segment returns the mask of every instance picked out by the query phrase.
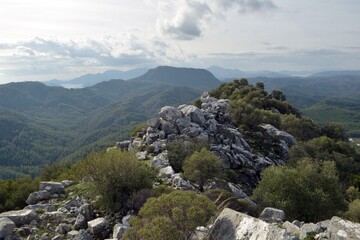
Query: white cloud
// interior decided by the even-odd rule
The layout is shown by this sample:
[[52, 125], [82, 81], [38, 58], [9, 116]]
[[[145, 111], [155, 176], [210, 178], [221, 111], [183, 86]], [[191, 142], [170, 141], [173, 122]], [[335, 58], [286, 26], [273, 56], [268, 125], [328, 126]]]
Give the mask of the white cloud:
[[200, 36], [202, 33], [209, 25], [214, 18], [223, 17], [226, 15], [225, 11], [232, 9], [236, 9], [240, 14], [262, 12], [276, 8], [276, 7], [272, 0], [175, 0], [171, 1], [163, 0], [157, 0], [156, 2], [159, 15], [157, 22], [157, 28], [160, 33], [181, 40], [191, 40]]

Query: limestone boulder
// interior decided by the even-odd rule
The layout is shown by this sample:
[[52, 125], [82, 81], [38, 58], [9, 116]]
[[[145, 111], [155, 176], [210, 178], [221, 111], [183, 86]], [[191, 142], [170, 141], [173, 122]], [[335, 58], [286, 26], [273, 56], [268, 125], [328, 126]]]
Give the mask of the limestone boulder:
[[89, 230], [92, 234], [101, 238], [106, 238], [110, 233], [110, 226], [108, 221], [104, 218], [97, 218], [93, 220], [88, 222], [88, 228]]
[[10, 219], [6, 217], [2, 217], [1, 219], [0, 217], [0, 239], [5, 239], [9, 237], [13, 232], [15, 228], [15, 223]]
[[298, 239], [297, 237], [283, 229], [273, 224], [268, 223], [261, 220], [233, 210], [228, 208], [225, 208], [216, 219], [208, 234], [208, 236], [204, 239], [211, 240], [224, 240], [222, 239], [231, 240], [246, 239], [279, 240], [293, 240]]
[[20, 227], [26, 224], [30, 224], [33, 221], [38, 219], [38, 217], [35, 211], [33, 210], [28, 209], [25, 209], [21, 210], [11, 211], [0, 213], [0, 218], [6, 217], [15, 223], [16, 227]]
[[52, 194], [46, 190], [41, 190], [43, 191], [39, 191], [31, 193], [30, 194], [27, 199], [26, 202], [27, 204], [32, 205], [37, 203], [41, 201], [50, 199], [52, 196]]
[[42, 181], [41, 183], [40, 181], [39, 187], [40, 191], [46, 190], [52, 194], [65, 194], [65, 189], [62, 183], [56, 182], [51, 182], [53, 181], [47, 182]]
[[164, 120], [168, 122], [172, 122], [177, 121], [175, 120], [181, 117], [182, 117], [182, 113], [177, 108], [169, 106], [162, 107], [158, 115], [160, 117]]
[[261, 213], [259, 217], [262, 220], [271, 223], [273, 222], [278, 223], [283, 223], [285, 219], [285, 215], [284, 211], [279, 209], [268, 207], [261, 212]]
[[318, 239], [342, 240], [351, 240], [360, 239], [360, 223], [356, 223], [346, 220], [342, 219], [338, 217], [333, 217], [330, 222], [328, 226], [327, 230], [323, 236]]
[[200, 125], [203, 125], [206, 121], [204, 115], [204, 114], [200, 109], [195, 106], [191, 105], [187, 105], [189, 106], [182, 107], [181, 110], [181, 111], [185, 117], [187, 117], [192, 122], [196, 123]]

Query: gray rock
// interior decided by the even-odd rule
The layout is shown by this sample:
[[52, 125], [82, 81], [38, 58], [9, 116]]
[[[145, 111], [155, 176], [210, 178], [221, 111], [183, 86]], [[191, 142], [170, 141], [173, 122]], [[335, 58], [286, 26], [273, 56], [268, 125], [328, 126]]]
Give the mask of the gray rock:
[[204, 113], [198, 108], [197, 107], [192, 105], [189, 105], [182, 108], [181, 107], [181, 112], [183, 113], [185, 117], [189, 118], [191, 122], [198, 123], [196, 124], [203, 125], [205, 122]]
[[88, 220], [87, 222], [85, 218], [81, 213], [79, 213], [76, 218], [76, 220], [74, 224], [74, 229], [78, 230], [81, 229], [85, 229], [87, 228], [87, 224]]
[[303, 225], [300, 229], [300, 239], [302, 239], [306, 238], [306, 237], [310, 235], [308, 234], [316, 233], [320, 233], [321, 229], [319, 226], [313, 223], [307, 223]]
[[283, 223], [285, 218], [285, 214], [283, 210], [280, 210], [275, 208], [267, 207], [261, 213], [259, 217], [262, 220], [270, 223], [274, 222], [279, 223]]
[[168, 122], [173, 122], [177, 119], [181, 117], [182, 117], [181, 111], [177, 109], [177, 108], [169, 106], [162, 107], [158, 115], [164, 120]]
[[61, 183], [64, 187], [65, 188], [75, 184], [75, 181], [71, 180], [65, 180], [61, 181]]
[[98, 218], [88, 222], [88, 227], [90, 232], [95, 235], [100, 237], [105, 238], [110, 234], [110, 227], [108, 221], [104, 218]]
[[185, 180], [182, 178], [181, 178], [179, 174], [174, 174], [174, 176], [171, 181], [173, 188], [180, 190], [193, 190], [195, 189], [194, 186], [192, 186], [190, 182]]
[[79, 231], [75, 230], [73, 230], [67, 233], [67, 238], [69, 239], [73, 239], [78, 235]]
[[299, 220], [295, 220], [291, 223], [294, 224], [296, 226], [300, 228], [304, 223], [305, 222], [300, 222]]
[[6, 217], [2, 217], [1, 219], [0, 217], [0, 239], [5, 239], [9, 237], [13, 232], [15, 228], [15, 223], [10, 219]]
[[291, 233], [295, 235], [299, 235], [300, 228], [292, 223], [291, 223], [288, 221], [287, 221], [283, 223], [282, 227], [286, 229], [286, 231]]
[[113, 239], [121, 239], [124, 234], [126, 231], [128, 227], [123, 225], [124, 224], [119, 223], [117, 224], [113, 227]]
[[127, 227], [130, 227], [130, 218], [133, 216], [130, 214], [127, 215], [122, 218], [122, 224]]
[[171, 176], [175, 173], [172, 167], [170, 166], [166, 166], [168, 167], [161, 168], [159, 171], [159, 177], [166, 178], [171, 178]]
[[51, 194], [51, 193], [45, 190], [41, 190], [43, 191], [39, 191], [31, 193], [30, 194], [27, 199], [26, 202], [26, 203], [30, 205], [35, 204], [41, 201], [50, 199], [52, 195]]
[[151, 165], [154, 168], [161, 168], [165, 167], [169, 165], [169, 161], [166, 156], [162, 153], [163, 154], [159, 154], [159, 155], [154, 157], [154, 160], [152, 160]]
[[145, 151], [139, 151], [141, 152], [137, 152], [136, 155], [137, 159], [140, 160], [146, 160], [147, 158], [147, 152]]
[[86, 229], [88, 225], [87, 223], [95, 218], [95, 215], [93, 207], [89, 204], [86, 203], [81, 206], [75, 222], [74, 227], [76, 229]]
[[84, 230], [80, 230], [75, 236], [73, 239], [76, 240], [93, 240], [93, 237]]
[[43, 233], [40, 238], [42, 240], [50, 240], [49, 233]]
[[63, 239], [61, 235], [57, 235], [55, 236], [50, 240], [62, 240]]
[[71, 230], [71, 228], [68, 224], [64, 223], [62, 223], [58, 225], [55, 230], [57, 233], [65, 235], [66, 234]]
[[58, 224], [62, 222], [63, 220], [67, 218], [67, 214], [60, 211], [53, 211], [51, 212], [45, 212], [44, 214], [40, 215], [40, 219], [45, 222], [49, 222]]
[[33, 205], [29, 205], [24, 208], [25, 209], [32, 210], [36, 210], [41, 209], [48, 212], [55, 211], [55, 207], [51, 204], [35, 204]]
[[273, 126], [269, 124], [262, 124], [264, 125], [259, 125], [267, 131], [270, 135], [279, 137], [281, 140], [285, 141], [285, 142], [288, 146], [292, 146], [292, 145], [296, 144], [296, 139], [290, 134], [286, 132], [278, 130], [278, 129]]
[[289, 239], [293, 240], [297, 239], [294, 235], [289, 233], [284, 229], [277, 227], [276, 225], [270, 224], [259, 219], [254, 218], [245, 214], [238, 212], [228, 208], [225, 208], [216, 219], [213, 225], [210, 230], [207, 238], [205, 239], [212, 240], [225, 240], [250, 239], [275, 240], [280, 240]]
[[130, 146], [131, 142], [130, 140], [126, 140], [126, 141], [117, 142], [116, 144], [118, 148], [120, 148], [122, 150], [128, 150], [129, 148], [129, 144]]
[[333, 217], [330, 222], [326, 232], [325, 233], [327, 238], [322, 238], [320, 239], [341, 240], [356, 240], [360, 239], [360, 223], [356, 223], [346, 220], [344, 220], [338, 217]]
[[9, 218], [10, 220], [14, 222], [17, 227], [19, 227], [23, 225], [28, 224], [35, 220], [35, 222], [38, 218], [37, 214], [36, 213], [34, 210], [26, 209], [22, 209], [24, 210], [11, 211], [0, 213], [0, 218], [5, 217]]
[[40, 182], [39, 187], [40, 191], [45, 190], [46, 190], [52, 194], [65, 194], [65, 189], [62, 183], [57, 182], [53, 182], [52, 181], [48, 182]]

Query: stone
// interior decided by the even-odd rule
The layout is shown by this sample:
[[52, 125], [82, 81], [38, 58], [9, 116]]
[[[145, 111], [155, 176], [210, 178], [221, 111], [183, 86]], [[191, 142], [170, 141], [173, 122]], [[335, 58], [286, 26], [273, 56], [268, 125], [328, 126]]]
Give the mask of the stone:
[[6, 217], [2, 217], [1, 219], [0, 217], [0, 239], [5, 239], [9, 237], [13, 232], [15, 228], [15, 223], [10, 219]]
[[88, 227], [90, 232], [95, 235], [99, 237], [106, 238], [110, 233], [110, 227], [108, 221], [104, 218], [97, 218], [93, 220], [88, 222]]
[[182, 117], [182, 113], [177, 108], [169, 106], [162, 107], [158, 115], [160, 117], [164, 120], [168, 122], [173, 122], [177, 119], [181, 117]]
[[297, 239], [293, 234], [286, 232], [286, 230], [276, 226], [277, 225], [270, 224], [261, 220], [233, 210], [228, 208], [225, 208], [216, 219], [212, 227], [210, 228], [207, 239], [210, 240], [221, 240], [225, 239], [228, 240], [247, 239], [251, 239], [273, 240], [273, 239], [280, 240], [293, 240]]
[[48, 212], [55, 211], [55, 207], [51, 204], [36, 204], [32, 205], [29, 205], [24, 208], [24, 209], [35, 210], [41, 209]]
[[115, 225], [114, 224], [113, 231], [113, 239], [121, 239], [128, 227], [120, 223], [119, 223]]
[[61, 235], [57, 235], [55, 236], [50, 240], [62, 240], [63, 239]]
[[76, 229], [86, 229], [88, 225], [87, 223], [95, 218], [95, 215], [93, 207], [89, 204], [86, 203], [81, 206], [75, 222], [74, 227]]
[[267, 207], [261, 213], [259, 217], [259, 219], [270, 223], [274, 222], [279, 223], [283, 223], [285, 218], [285, 214], [283, 210], [280, 210], [275, 208]]
[[159, 171], [159, 177], [166, 178], [171, 178], [171, 176], [175, 173], [172, 167], [170, 166], [166, 166], [168, 167], [161, 168]]
[[127, 215], [122, 218], [122, 224], [127, 227], [130, 227], [130, 219], [132, 215], [130, 214]]
[[147, 152], [145, 151], [139, 151], [141, 152], [137, 152], [136, 155], [137, 159], [140, 160], [146, 160], [147, 158]]
[[120, 148], [122, 150], [128, 150], [129, 148], [129, 144], [130, 146], [131, 142], [130, 140], [126, 140], [126, 141], [117, 142], [116, 144], [118, 148]]
[[71, 231], [67, 233], [67, 238], [70, 239], [74, 239], [77, 235], [79, 232], [80, 231], [74, 230]]
[[50, 240], [49, 233], [46, 233], [46, 232], [42, 234], [40, 238], [42, 240]]
[[42, 221], [56, 223], [61, 223], [67, 216], [67, 214], [60, 211], [53, 211], [51, 212], [45, 212], [44, 214], [40, 215], [40, 218]]
[[309, 236], [309, 234], [316, 233], [320, 233], [321, 229], [319, 226], [313, 223], [306, 223], [305, 225], [304, 223], [300, 229], [300, 239], [303, 239]]
[[278, 129], [273, 126], [269, 124], [263, 124], [259, 126], [261, 127], [267, 131], [270, 135], [279, 137], [279, 139], [283, 140], [288, 146], [292, 146], [292, 145], [296, 144], [297, 141], [296, 140], [292, 135], [286, 132], [278, 130]]
[[65, 180], [61, 181], [61, 183], [64, 187], [65, 188], [75, 184], [75, 181], [71, 180]]
[[294, 224], [296, 226], [300, 228], [304, 223], [305, 222], [300, 222], [299, 220], [295, 220], [291, 223]]
[[73, 239], [76, 240], [93, 240], [93, 237], [84, 230], [83, 229], [81, 230], [75, 235]]
[[165, 167], [169, 165], [169, 161], [163, 154], [163, 153], [156, 156], [155, 156], [151, 163], [151, 166], [154, 168], [161, 168]]
[[295, 235], [299, 235], [300, 231], [299, 233], [300, 228], [294, 224], [289, 222], [290, 221], [287, 221], [283, 223], [282, 227], [286, 229], [286, 231], [291, 233]]
[[189, 105], [182, 108], [181, 107], [181, 112], [183, 113], [185, 117], [189, 118], [191, 122], [198, 123], [196, 124], [203, 125], [205, 122], [204, 113], [198, 108], [197, 107], [192, 105]]
[[327, 238], [323, 238], [325, 239], [336, 240], [356, 240], [360, 239], [360, 223], [356, 223], [346, 220], [340, 218], [335, 216], [331, 220], [325, 233]]
[[30, 193], [30, 194], [25, 202], [30, 205], [35, 204], [41, 201], [50, 199], [52, 195], [51, 194], [51, 193], [45, 190], [41, 190], [43, 191], [39, 191]]
[[21, 210], [11, 211], [0, 213], [0, 218], [5, 217], [9, 218], [9, 219], [15, 223], [16, 227], [20, 227], [26, 224], [30, 224], [33, 221], [38, 219], [38, 217], [35, 211], [33, 210], [28, 209], [25, 209]]
[[64, 223], [60, 223], [56, 228], [55, 230], [57, 233], [65, 235], [66, 234], [71, 230], [71, 228], [68, 224]]
[[179, 174], [174, 174], [174, 175], [171, 182], [172, 183], [172, 187], [179, 190], [193, 190], [195, 189], [194, 186], [192, 186], [190, 182], [181, 178]]
[[45, 190], [46, 190], [52, 194], [65, 194], [65, 189], [62, 183], [56, 182], [51, 182], [53, 181], [47, 182], [42, 181], [41, 183], [40, 181], [39, 187], [40, 191]]

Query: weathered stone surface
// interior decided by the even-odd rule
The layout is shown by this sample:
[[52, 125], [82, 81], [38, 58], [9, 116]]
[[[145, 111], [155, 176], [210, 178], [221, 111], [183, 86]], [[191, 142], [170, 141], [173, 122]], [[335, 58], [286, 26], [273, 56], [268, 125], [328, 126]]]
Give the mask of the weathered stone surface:
[[56, 223], [61, 223], [67, 216], [67, 214], [62, 212], [58, 210], [57, 211], [47, 212], [46, 212], [40, 216], [40, 218], [42, 221]]
[[45, 190], [41, 190], [43, 191], [39, 191], [31, 193], [30, 194], [27, 199], [26, 202], [27, 204], [32, 205], [30, 204], [35, 204], [41, 201], [50, 199], [52, 195], [51, 194], [51, 193]]
[[161, 168], [159, 171], [159, 176], [165, 178], [169, 178], [175, 173], [172, 167], [170, 166], [166, 166], [168, 167]]
[[314, 233], [319, 233], [321, 230], [321, 228], [317, 225], [313, 223], [307, 223], [303, 225], [302, 226], [300, 229], [300, 239], [302, 239], [306, 238], [309, 234]]
[[341, 240], [356, 240], [360, 239], [360, 223], [355, 223], [350, 221], [344, 220], [338, 217], [333, 217], [331, 220], [324, 237], [319, 239]]
[[152, 160], [151, 165], [154, 168], [161, 168], [165, 167], [169, 165], [169, 161], [167, 157], [167, 154], [166, 153], [162, 153], [158, 155], [153, 159], [155, 160]]
[[42, 209], [49, 212], [51, 211], [55, 211], [55, 209], [53, 205], [51, 204], [36, 204], [32, 205], [29, 205], [24, 208], [24, 209], [33, 210]]
[[66, 234], [71, 230], [71, 228], [68, 224], [64, 223], [62, 223], [58, 225], [55, 230], [57, 233], [65, 235]]
[[75, 181], [71, 180], [65, 180], [61, 181], [61, 183], [64, 187], [65, 188], [75, 184]]
[[124, 234], [126, 231], [128, 227], [123, 225], [124, 224], [119, 223], [117, 224], [113, 227], [113, 239], [121, 239], [121, 238]]
[[100, 237], [105, 238], [109, 235], [110, 231], [109, 232], [110, 227], [108, 221], [104, 218], [98, 218], [88, 222], [88, 227], [91, 233], [95, 235]]
[[197, 107], [192, 105], [189, 105], [182, 108], [181, 107], [181, 112], [183, 113], [185, 117], [189, 118], [191, 122], [198, 123], [196, 124], [203, 125], [205, 122], [204, 113], [198, 108]]
[[179, 174], [174, 174], [174, 175], [171, 182], [173, 187], [174, 188], [180, 190], [193, 190], [195, 189], [193, 185], [188, 181], [182, 178], [181, 178]]
[[286, 144], [288, 144], [288, 146], [292, 146], [292, 145], [296, 144], [296, 139], [290, 134], [286, 132], [278, 130], [278, 129], [273, 126], [269, 124], [264, 124], [260, 126], [263, 128], [271, 135], [279, 137], [281, 140], [285, 141]]
[[293, 240], [297, 239], [294, 235], [289, 233], [284, 229], [278, 227], [272, 224], [267, 223], [259, 219], [254, 218], [242, 213], [235, 211], [231, 209], [225, 208], [220, 214], [215, 221], [206, 239], [211, 240], [224, 240], [222, 239], [231, 240], [246, 239], [253, 240], [257, 239], [268, 240], [278, 240], [289, 239]]
[[0, 217], [0, 239], [5, 239], [9, 237], [13, 232], [15, 228], [15, 223], [10, 219], [6, 217], [2, 217], [1, 219]]
[[116, 144], [118, 148], [120, 148], [122, 150], [128, 150], [129, 148], [129, 144], [130, 146], [131, 142], [130, 140], [126, 140], [126, 141], [117, 142]]
[[51, 193], [52, 194], [63, 194], [65, 193], [65, 189], [62, 183], [57, 182], [53, 182], [49, 181], [51, 182], [40, 182], [39, 187], [40, 191], [45, 190]]
[[73, 239], [76, 240], [93, 240], [93, 237], [84, 230], [83, 229], [81, 230], [75, 235]]
[[142, 160], [146, 160], [147, 158], [147, 152], [145, 151], [139, 151], [141, 152], [137, 152], [136, 155], [137, 159]]
[[272, 222], [283, 223], [285, 219], [285, 214], [283, 210], [280, 210], [275, 208], [267, 207], [261, 213], [259, 217], [261, 220], [272, 223]]
[[177, 108], [169, 106], [164, 106], [160, 111], [158, 115], [164, 120], [168, 122], [174, 122], [174, 121], [182, 116], [181, 112]]
[[285, 221], [287, 222], [284, 222], [282, 226], [284, 227], [282, 228], [285, 228], [287, 232], [289, 232], [295, 235], [299, 235], [300, 228], [292, 223], [289, 222], [289, 221]]
[[19, 227], [23, 225], [28, 224], [37, 219], [38, 218], [36, 212], [33, 210], [25, 209], [23, 210], [11, 211], [0, 213], [0, 218], [5, 217], [9, 218], [10, 220], [14, 222], [17, 227]]
[[86, 203], [81, 206], [75, 222], [74, 227], [76, 229], [86, 229], [88, 225], [87, 223], [95, 218], [95, 215], [93, 207], [89, 204]]

